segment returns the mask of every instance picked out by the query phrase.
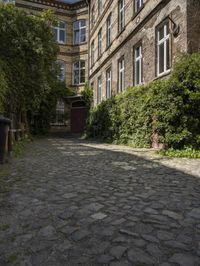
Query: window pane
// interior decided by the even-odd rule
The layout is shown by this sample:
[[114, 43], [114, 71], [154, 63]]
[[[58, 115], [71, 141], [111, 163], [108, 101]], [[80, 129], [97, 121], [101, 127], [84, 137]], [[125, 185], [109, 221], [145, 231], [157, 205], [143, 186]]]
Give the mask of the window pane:
[[74, 43], [77, 44], [79, 43], [79, 31], [75, 31], [74, 34]]
[[137, 61], [136, 64], [136, 85], [140, 84], [140, 61]]
[[80, 83], [84, 83], [85, 81], [85, 71], [83, 68], [80, 73]]
[[79, 21], [75, 21], [77, 22], [74, 22], [74, 30], [78, 30], [79, 28]]
[[81, 61], [81, 68], [85, 68], [85, 61]]
[[74, 68], [77, 69], [79, 68], [79, 62], [75, 62], [77, 63], [74, 63]]
[[164, 44], [163, 42], [160, 46], [159, 44], [159, 73], [163, 73], [164, 71]]
[[74, 70], [74, 84], [79, 84], [79, 71], [78, 70]]
[[140, 47], [137, 47], [135, 50], [135, 54], [136, 58], [140, 56]]
[[168, 23], [165, 25], [166, 29], [166, 35], [170, 34], [169, 33], [169, 23]]
[[81, 20], [81, 27], [87, 26], [86, 25], [86, 20]]
[[164, 27], [162, 27], [161, 29], [160, 27], [159, 34], [159, 40], [162, 40], [164, 37]]
[[170, 51], [169, 42], [169, 38], [166, 42], [166, 68], [167, 70], [170, 69]]
[[65, 31], [64, 30], [60, 30], [60, 36], [59, 41], [64, 42], [65, 42]]
[[86, 40], [86, 29], [84, 28], [85, 29], [81, 29], [81, 37], [80, 41], [83, 42], [87, 41]]

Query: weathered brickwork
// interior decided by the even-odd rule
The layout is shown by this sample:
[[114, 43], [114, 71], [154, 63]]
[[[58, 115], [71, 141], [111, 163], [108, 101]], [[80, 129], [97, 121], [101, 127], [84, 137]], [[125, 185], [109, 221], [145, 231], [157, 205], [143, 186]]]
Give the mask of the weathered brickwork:
[[[187, 1], [179, 0], [175, 1], [165, 0], [155, 0], [157, 1], [146, 0], [140, 11], [134, 16], [134, 1], [130, 0], [125, 0], [125, 28], [119, 35], [118, 30], [118, 1], [113, 1], [106, 1], [104, 5], [104, 11], [101, 17], [96, 18], [96, 25], [90, 36], [90, 46], [94, 39], [95, 47], [95, 64], [90, 67], [90, 81], [94, 88], [94, 104], [97, 104], [97, 81], [98, 77], [102, 76], [102, 99], [105, 99], [106, 95], [106, 69], [111, 67], [112, 71], [112, 93], [114, 96], [117, 92], [118, 84], [118, 61], [123, 55], [125, 64], [125, 88], [134, 85], [134, 46], [139, 42], [141, 42], [142, 48], [143, 63], [142, 64], [143, 84], [147, 83], [157, 78], [156, 69], [156, 29], [164, 20], [169, 18], [170, 34], [170, 60], [172, 66], [178, 55], [188, 51], [189, 36], [187, 30], [187, 25], [189, 18], [187, 20], [187, 16], [191, 11], [187, 9], [189, 4]], [[112, 45], [106, 50], [106, 20], [111, 11], [112, 13]], [[100, 28], [102, 28], [103, 34], [103, 54], [99, 59], [97, 58], [98, 40], [98, 33]], [[180, 27], [177, 34], [173, 34], [174, 24]], [[193, 46], [193, 51], [197, 50], [197, 44], [200, 45], [195, 36], [196, 43]], [[91, 3], [91, 9], [96, 2], [93, 0]], [[196, 30], [196, 34], [198, 34], [199, 27], [197, 25]], [[196, 16], [196, 21], [200, 18]], [[167, 74], [170, 74], [170, 70]]]
[[[181, 54], [187, 52], [194, 52], [200, 50], [200, 0], [144, 0], [140, 2], [141, 6], [136, 12], [135, 7], [135, 3], [140, 1], [128, 0], [102, 0], [102, 7], [99, 13], [99, 8], [98, 1], [94, 0], [86, 1], [80, 1], [75, 4], [65, 4], [55, 0], [43, 1], [34, 0], [30, 1], [22, 0], [16, 0], [18, 6], [35, 14], [44, 9], [49, 9], [53, 10], [58, 19], [66, 22], [67, 26], [66, 35], [66, 45], [60, 45], [60, 51], [58, 59], [66, 61], [66, 83], [68, 87], [74, 88], [78, 95], [84, 86], [73, 86], [73, 63], [79, 60], [84, 60], [86, 63], [86, 78], [93, 87], [94, 91], [94, 105], [98, 104], [97, 100], [98, 80], [101, 76], [101, 100], [106, 99], [106, 71], [111, 68], [111, 96], [118, 93], [119, 78], [118, 63], [120, 58], [124, 57], [124, 89], [135, 84], [136, 77], [135, 68], [135, 47], [140, 43], [142, 56], [141, 63], [141, 83], [145, 84], [158, 78], [167, 78], [169, 75], [174, 63]], [[158, 72], [158, 29], [166, 20], [169, 27], [168, 35], [169, 39], [169, 61], [167, 70], [163, 71], [161, 75]], [[86, 27], [87, 31], [85, 44], [80, 45], [73, 45], [73, 22], [80, 19], [87, 19]], [[124, 26], [123, 30], [119, 32], [119, 2], [124, 2]], [[107, 48], [107, 19], [111, 13], [111, 43]], [[100, 57], [98, 53], [98, 34], [102, 29], [102, 52]], [[91, 58], [92, 52], [92, 43], [94, 43], [94, 58], [93, 63]]]

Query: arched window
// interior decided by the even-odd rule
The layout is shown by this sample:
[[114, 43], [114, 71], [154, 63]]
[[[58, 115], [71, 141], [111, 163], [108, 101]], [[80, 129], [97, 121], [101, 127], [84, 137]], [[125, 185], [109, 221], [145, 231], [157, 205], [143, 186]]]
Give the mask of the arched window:
[[65, 43], [66, 41], [66, 23], [62, 21], [57, 21], [57, 22], [53, 27], [55, 41], [58, 43]]
[[85, 83], [85, 61], [78, 61], [73, 64], [73, 85], [80, 85]]
[[66, 75], [66, 66], [65, 62], [61, 60], [57, 60], [57, 64], [58, 64], [60, 68], [60, 72], [58, 78], [60, 81], [65, 81]]
[[74, 22], [73, 27], [74, 35], [73, 33], [74, 37], [74, 44], [78, 44], [83, 43], [86, 41], [86, 21], [84, 18], [83, 20], [79, 20]]

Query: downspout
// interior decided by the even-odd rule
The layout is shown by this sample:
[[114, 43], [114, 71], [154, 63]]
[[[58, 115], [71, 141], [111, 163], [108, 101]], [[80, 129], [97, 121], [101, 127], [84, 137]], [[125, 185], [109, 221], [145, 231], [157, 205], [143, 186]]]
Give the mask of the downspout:
[[90, 7], [89, 0], [85, 0], [88, 7], [88, 87], [89, 85], [89, 78], [90, 64], [90, 58], [89, 60], [90, 56]]

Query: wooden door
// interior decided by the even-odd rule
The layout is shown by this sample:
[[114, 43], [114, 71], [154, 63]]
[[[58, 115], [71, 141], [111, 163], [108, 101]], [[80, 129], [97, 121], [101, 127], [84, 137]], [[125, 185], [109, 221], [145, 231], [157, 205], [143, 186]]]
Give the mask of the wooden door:
[[84, 107], [76, 107], [71, 109], [71, 133], [78, 134], [83, 133], [85, 129], [87, 116], [87, 109]]

